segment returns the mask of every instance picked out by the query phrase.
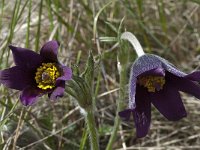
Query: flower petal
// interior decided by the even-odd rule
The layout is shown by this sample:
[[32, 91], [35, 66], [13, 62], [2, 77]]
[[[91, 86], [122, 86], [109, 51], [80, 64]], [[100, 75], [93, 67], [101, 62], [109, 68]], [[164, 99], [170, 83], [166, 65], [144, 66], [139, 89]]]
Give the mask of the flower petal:
[[57, 57], [59, 45], [60, 45], [57, 41], [53, 40], [51, 41], [50, 41], [45, 44], [44, 45], [41, 49], [40, 51], [40, 55], [46, 60], [49, 61], [58, 62]]
[[21, 99], [22, 104], [26, 106], [31, 105], [35, 103], [37, 101], [38, 97], [42, 96], [44, 93], [41, 92], [43, 91], [37, 88], [32, 87], [28, 87], [26, 88], [22, 91], [22, 92], [20, 96], [20, 101]]
[[185, 76], [184, 78], [189, 79], [195, 81], [200, 82], [200, 71], [197, 71], [193, 72]]
[[10, 45], [9, 47], [12, 51], [15, 64], [18, 66], [20, 66], [30, 70], [34, 69], [41, 65], [42, 61], [42, 57], [38, 54], [35, 52], [28, 49], [17, 47]]
[[62, 97], [64, 95], [65, 87], [65, 82], [63, 81], [61, 81], [54, 90], [49, 96], [51, 100], [57, 100], [58, 97]]
[[63, 72], [62, 76], [56, 79], [56, 82], [62, 81], [71, 80], [72, 78], [72, 71], [69, 67], [65, 66], [62, 66], [62, 72], [63, 70], [62, 74]]
[[150, 54], [146, 54], [136, 59], [131, 68], [129, 87], [129, 108], [131, 109], [135, 109], [136, 106], [135, 101], [136, 85], [137, 81], [137, 77], [143, 74], [145, 74], [145, 72], [151, 71], [155, 69], [160, 68], [162, 69], [162, 64], [163, 62], [155, 55]]
[[185, 108], [182, 102], [182, 100], [178, 91], [175, 87], [168, 82], [166, 82], [166, 83], [161, 91], [155, 92], [156, 93], [151, 93], [150, 97], [153, 104], [159, 111], [164, 116], [169, 120], [171, 121], [175, 121], [179, 120], [187, 115]]
[[165, 76], [165, 70], [162, 68], [154, 68], [156, 69], [152, 69], [145, 72], [139, 75], [139, 77], [144, 76], [152, 75], [159, 76]]
[[125, 121], [129, 121], [132, 110], [130, 109], [126, 109], [124, 110], [119, 112], [118, 115]]
[[194, 96], [199, 99], [200, 99], [200, 86], [199, 84], [184, 77], [178, 77], [170, 73], [169, 74], [168, 72], [166, 77], [168, 81], [169, 82], [171, 83], [173, 87], [174, 87], [180, 91], [185, 92]]
[[33, 85], [34, 85], [34, 76], [29, 72], [25, 70], [18, 66], [14, 66], [14, 67], [0, 71], [0, 83], [4, 84], [6, 87], [18, 90], [22, 90], [28, 86]]
[[144, 87], [137, 85], [136, 90], [136, 107], [133, 112], [133, 115], [136, 128], [136, 133], [138, 138], [141, 138], [146, 136], [149, 130], [151, 121], [151, 103], [150, 99], [148, 99], [149, 96], [147, 91]]
[[172, 64], [163, 58], [156, 55], [151, 55], [157, 58], [158, 60], [162, 62], [162, 67], [167, 71], [177, 76], [182, 77], [186, 76], [187, 74], [179, 70]]

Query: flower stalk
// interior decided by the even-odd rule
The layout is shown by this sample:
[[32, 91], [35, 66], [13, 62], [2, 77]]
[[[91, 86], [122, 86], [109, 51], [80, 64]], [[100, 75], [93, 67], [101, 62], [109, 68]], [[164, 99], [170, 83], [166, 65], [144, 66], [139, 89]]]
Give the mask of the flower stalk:
[[130, 32], [125, 32], [121, 35], [121, 39], [128, 40], [132, 45], [134, 47], [136, 52], [138, 56], [139, 57], [145, 54], [142, 47], [141, 46], [139, 42], [135, 36]]
[[72, 80], [68, 82], [67, 83], [68, 89], [67, 87], [66, 92], [76, 99], [78, 104], [81, 108], [81, 111], [85, 119], [86, 124], [88, 133], [90, 138], [90, 142], [91, 148], [93, 150], [99, 150], [98, 140], [98, 136], [96, 128], [94, 112], [94, 104], [92, 98], [92, 97], [89, 86], [88, 85], [85, 81], [84, 78], [76, 76], [73, 76]]
[[[120, 118], [118, 115], [119, 112], [122, 111], [123, 107], [123, 103], [125, 98], [126, 93], [127, 75], [127, 68], [129, 60], [128, 55], [129, 57], [129, 53], [127, 49], [123, 47], [122, 48], [122, 43], [120, 43], [121, 48], [120, 49], [118, 55], [118, 68], [120, 79], [120, 87], [119, 98], [117, 101], [117, 113], [115, 119], [113, 130], [107, 146], [106, 150], [112, 150], [112, 146], [117, 134], [118, 129], [121, 122]], [[135, 50], [138, 56], [139, 57], [145, 54], [142, 47], [137, 39], [132, 33], [128, 32], [123, 32], [120, 38], [124, 40], [128, 40], [131, 43]]]
[[92, 93], [93, 93], [93, 89], [94, 71], [94, 62], [92, 52], [90, 52], [90, 54], [88, 58], [85, 70], [82, 74], [81, 76], [76, 76], [75, 74], [69, 82], [67, 82], [68, 89], [67, 87], [66, 92], [76, 99], [76, 100], [78, 104], [81, 108], [81, 112], [83, 113], [85, 120], [87, 128], [88, 133], [90, 138], [90, 142], [91, 148], [93, 150], [99, 150], [98, 135], [96, 128], [94, 112], [95, 108], [95, 101], [93, 97], [94, 97]]
[[85, 120], [87, 125], [87, 129], [89, 134], [91, 149], [94, 150], [99, 150], [99, 145], [98, 143], [99, 139], [98, 141], [98, 136], [95, 123], [95, 120], [93, 107], [87, 107], [89, 108], [85, 109]]
[[[124, 100], [126, 96], [126, 92], [127, 90], [126, 86], [127, 82], [127, 70], [129, 59], [129, 52], [126, 47], [126, 44], [123, 44], [121, 41], [120, 44], [120, 50], [118, 52], [118, 64], [119, 79], [120, 77], [119, 84], [120, 84], [119, 99], [116, 101], [117, 105], [116, 117], [115, 118], [114, 125], [111, 136], [110, 137], [108, 144], [106, 148], [106, 150], [110, 150], [114, 149], [112, 147], [114, 141], [115, 141], [118, 129], [121, 122], [120, 117], [118, 115], [119, 112], [122, 111], [122, 110], [124, 106]], [[127, 39], [127, 33], [129, 36], [129, 41], [137, 41], [137, 40], [130, 39], [133, 37], [129, 35], [131, 34], [125, 32], [125, 33], [122, 34], [121, 39]], [[139, 45], [140, 46], [135, 47], [136, 49], [139, 48], [141, 49], [139, 51], [143, 50], [142, 49], [140, 45], [139, 42], [135, 45]], [[141, 55], [142, 53], [143, 52], [138, 53]]]
[[120, 71], [119, 69], [120, 75], [120, 84], [119, 99], [115, 102], [117, 102], [117, 108], [116, 115], [114, 123], [114, 125], [111, 136], [109, 140], [108, 144], [106, 148], [106, 150], [110, 150], [114, 149], [112, 147], [113, 143], [116, 138], [117, 132], [119, 128], [119, 126], [121, 122], [119, 115], [118, 117], [118, 112], [120, 112], [123, 108], [123, 102], [125, 98], [126, 93], [125, 90], [126, 92], [127, 76], [127, 69], [126, 65], [124, 65], [118, 64], [118, 69], [120, 66]]

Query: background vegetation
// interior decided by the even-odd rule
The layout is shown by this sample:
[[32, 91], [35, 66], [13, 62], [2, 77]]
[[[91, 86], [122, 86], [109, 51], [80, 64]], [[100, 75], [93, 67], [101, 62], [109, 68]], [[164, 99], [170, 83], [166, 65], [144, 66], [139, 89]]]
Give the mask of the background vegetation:
[[[8, 48], [8, 44], [14, 44], [21, 47], [25, 47], [38, 51], [43, 44], [51, 39], [55, 39], [59, 41], [61, 45], [59, 51], [59, 55], [60, 61], [67, 65], [77, 68], [82, 72], [88, 56], [89, 50], [93, 50], [96, 62], [95, 83], [96, 87], [95, 92], [97, 99], [96, 121], [100, 138], [100, 148], [104, 150], [108, 142], [113, 127], [116, 108], [116, 101], [119, 97], [119, 75], [117, 69], [117, 53], [120, 48], [117, 43], [118, 32], [129, 31], [135, 34], [140, 41], [145, 51], [145, 52], [157, 54], [167, 59], [172, 62], [182, 70], [188, 72], [199, 69], [200, 65], [200, 15], [199, 0], [182, 0], [178, 1], [172, 0], [116, 0], [111, 3], [107, 0], [12, 0], [7, 1], [0, 0], [0, 70], [14, 65], [12, 56]], [[31, 107], [23, 107], [19, 100], [19, 92], [5, 88], [1, 85], [0, 90], [0, 149], [6, 149], [59, 150], [89, 150], [89, 138], [86, 132], [83, 118], [80, 113], [80, 110], [75, 101], [67, 94], [62, 98], [55, 102], [50, 101], [47, 96], [40, 98], [37, 104]], [[171, 149], [200, 149], [200, 102], [195, 98], [185, 94], [182, 94], [185, 105], [189, 116], [177, 122], [169, 122], [153, 107], [151, 130], [146, 138], [140, 139], [136, 139], [134, 125], [133, 121], [129, 122], [123, 122], [118, 132], [116, 141], [114, 142], [113, 149]], [[135, 58], [135, 54], [131, 46], [125, 48], [130, 51], [130, 66]], [[128, 97], [124, 101], [124, 107], [127, 107]]]

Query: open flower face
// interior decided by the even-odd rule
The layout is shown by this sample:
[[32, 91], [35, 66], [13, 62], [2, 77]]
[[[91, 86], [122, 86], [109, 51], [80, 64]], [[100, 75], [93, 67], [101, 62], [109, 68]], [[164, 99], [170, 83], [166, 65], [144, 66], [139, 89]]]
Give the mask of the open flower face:
[[42, 47], [39, 55], [35, 52], [28, 49], [12, 46], [12, 45], [8, 47], [12, 50], [14, 61], [16, 66], [0, 71], [0, 82], [7, 87], [10, 88], [22, 91], [20, 97], [22, 104], [26, 105], [30, 105], [36, 102], [37, 98], [45, 94], [48, 94], [50, 98], [54, 100], [58, 97], [62, 97], [64, 93], [65, 83], [66, 80], [70, 80], [72, 76], [72, 72], [70, 68], [59, 63], [57, 57], [59, 45], [58, 41], [49, 41]]
[[192, 73], [188, 75], [178, 70], [171, 64], [164, 59], [158, 56], [149, 54], [145, 54], [136, 60], [132, 67], [130, 78], [129, 93], [129, 107], [130, 108], [118, 113], [122, 118], [128, 120], [132, 113], [134, 118], [136, 130], [137, 137], [144, 137], [148, 132], [150, 126], [151, 118], [151, 102], [159, 111], [159, 112], [169, 120], [176, 121], [186, 116], [187, 114], [184, 106], [181, 99], [179, 92], [180, 91], [188, 93], [200, 99], [200, 87], [198, 83], [200, 80], [200, 72], [198, 71]]

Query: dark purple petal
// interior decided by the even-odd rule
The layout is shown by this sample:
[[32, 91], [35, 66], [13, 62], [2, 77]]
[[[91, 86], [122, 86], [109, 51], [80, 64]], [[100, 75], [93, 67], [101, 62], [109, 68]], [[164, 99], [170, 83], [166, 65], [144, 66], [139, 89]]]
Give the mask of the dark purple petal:
[[145, 72], [139, 75], [140, 76], [146, 76], [150, 75], [155, 76], [165, 76], [165, 70], [162, 68], [154, 68], [156, 69], [152, 69]]
[[178, 77], [170, 73], [167, 73], [166, 80], [168, 80], [168, 83], [169, 81], [171, 85], [180, 91], [185, 92], [194, 96], [199, 99], [200, 99], [200, 86], [197, 82], [193, 81], [190, 80], [184, 77]]
[[162, 67], [163, 63], [156, 55], [146, 54], [144, 55], [143, 55], [137, 59], [136, 60], [133, 64], [131, 68], [130, 80], [129, 85], [129, 107], [130, 109], [134, 109], [136, 107], [135, 100], [136, 87], [137, 79], [140, 75], [144, 74], [149, 71], [151, 72], [151, 69], [154, 73], [157, 68], [162, 70], [159, 74], [163, 72]]
[[125, 121], [129, 121], [131, 113], [132, 113], [132, 110], [130, 109], [126, 109], [124, 110], [119, 112], [118, 115]]
[[162, 62], [162, 68], [163, 68], [167, 71], [175, 75], [180, 77], [184, 77], [186, 74], [187, 76], [187, 74], [179, 70], [172, 64], [163, 58], [156, 55], [152, 55], [150, 56], [155, 58], [153, 59], [158, 59], [158, 61]]
[[184, 78], [189, 79], [195, 81], [200, 82], [200, 71], [197, 71], [193, 72], [185, 76]]
[[31, 105], [35, 103], [37, 101], [38, 97], [42, 96], [44, 93], [38, 88], [32, 87], [29, 87], [25, 88], [22, 92], [20, 96], [20, 101], [21, 99], [22, 104], [26, 106]]
[[137, 85], [136, 90], [136, 107], [133, 112], [133, 115], [136, 128], [136, 133], [138, 138], [141, 138], [146, 136], [149, 130], [151, 121], [151, 101], [150, 101], [148, 93], [146, 89], [141, 86]]
[[65, 82], [63, 81], [61, 81], [56, 87], [53, 92], [49, 95], [51, 100], [57, 100], [58, 97], [62, 97], [64, 95], [65, 87]]
[[159, 68], [162, 68], [162, 64], [163, 62], [155, 55], [150, 54], [146, 54], [144, 55], [143, 55], [137, 59], [136, 60], [133, 64], [131, 70], [131, 74], [136, 77], [137, 77], [142, 74], [151, 70]]
[[18, 66], [14, 66], [14, 67], [0, 71], [0, 83], [4, 84], [6, 87], [18, 90], [22, 90], [28, 86], [33, 85], [35, 84], [34, 79], [34, 75], [25, 70]]
[[64, 81], [69, 80], [73, 79], [72, 78], [72, 71], [69, 67], [65, 66], [62, 66], [62, 76], [56, 79], [56, 82]]
[[51, 40], [53, 41], [50, 41], [45, 44], [44, 45], [41, 49], [40, 54], [46, 61], [51, 61], [55, 62], [59, 61], [57, 59], [58, 49], [60, 44], [56, 41], [55, 40]]
[[42, 61], [42, 57], [38, 54], [35, 52], [28, 49], [17, 47], [11, 45], [8, 47], [12, 50], [14, 61], [17, 66], [24, 67], [26, 69], [27, 69], [31, 70], [36, 68], [41, 65]]
[[175, 121], [179, 120], [187, 115], [185, 108], [182, 102], [182, 100], [178, 91], [175, 87], [168, 82], [166, 80], [166, 83], [161, 91], [158, 91], [154, 93], [151, 93], [150, 97], [153, 104], [159, 111], [164, 116], [169, 120], [171, 121]]

